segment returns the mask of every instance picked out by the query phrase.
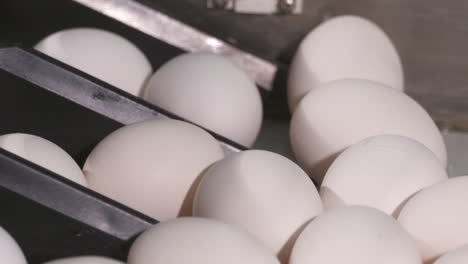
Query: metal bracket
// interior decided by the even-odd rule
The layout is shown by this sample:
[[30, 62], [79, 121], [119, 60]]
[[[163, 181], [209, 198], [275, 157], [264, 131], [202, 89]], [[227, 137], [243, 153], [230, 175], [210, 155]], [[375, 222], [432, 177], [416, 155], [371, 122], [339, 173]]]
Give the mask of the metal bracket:
[[207, 0], [207, 7], [220, 9], [229, 10], [239, 13], [254, 14], [262, 14], [266, 15], [271, 14], [298, 14], [302, 12], [303, 0]]
[[235, 0], [207, 0], [207, 7], [209, 8], [213, 8], [230, 10], [234, 9], [234, 6]]

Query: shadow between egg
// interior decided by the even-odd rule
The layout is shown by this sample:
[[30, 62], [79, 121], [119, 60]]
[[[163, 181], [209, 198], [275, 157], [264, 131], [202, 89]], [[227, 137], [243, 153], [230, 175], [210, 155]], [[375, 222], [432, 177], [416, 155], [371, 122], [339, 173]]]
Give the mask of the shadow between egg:
[[178, 217], [188, 217], [193, 216], [193, 202], [197, 191], [203, 177], [206, 173], [217, 161], [216, 161], [203, 170], [196, 178], [189, 189], [180, 209], [178, 215]]
[[285, 244], [281, 249], [277, 255], [277, 256], [281, 263], [286, 264], [290, 261], [289, 260], [293, 248], [295, 243], [300, 235], [308, 225], [309, 223], [313, 221], [315, 217], [312, 219], [307, 221], [298, 228], [291, 236]]

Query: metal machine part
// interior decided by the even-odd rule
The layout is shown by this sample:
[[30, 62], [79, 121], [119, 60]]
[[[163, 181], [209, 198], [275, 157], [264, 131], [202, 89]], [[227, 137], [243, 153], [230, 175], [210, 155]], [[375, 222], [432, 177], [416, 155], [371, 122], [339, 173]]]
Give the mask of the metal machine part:
[[302, 7], [302, 2], [297, 0], [280, 0], [278, 3], [278, 10], [283, 13], [290, 14], [300, 12], [300, 8]]
[[207, 6], [210, 8], [218, 8], [222, 9], [231, 10], [238, 13], [257, 14], [296, 14], [301, 13], [302, 9], [302, 0], [207, 0]]
[[207, 0], [207, 7], [210, 8], [216, 8], [230, 10], [234, 8], [234, 0]]

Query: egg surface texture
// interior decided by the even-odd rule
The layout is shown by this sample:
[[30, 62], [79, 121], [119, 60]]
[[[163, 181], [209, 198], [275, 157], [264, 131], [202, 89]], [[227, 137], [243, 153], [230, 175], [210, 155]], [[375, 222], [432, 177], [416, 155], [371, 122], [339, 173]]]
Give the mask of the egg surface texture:
[[289, 264], [311, 264], [315, 263], [326, 264], [340, 264], [344, 263], [355, 264], [421, 264], [421, 260], [415, 243], [405, 230], [399, 226], [398, 222], [391, 217], [377, 210], [367, 207], [354, 206], [337, 209], [327, 212], [315, 218], [305, 229], [301, 234], [294, 246]]
[[33, 135], [18, 133], [8, 134], [0, 136], [0, 147], [21, 157], [49, 170], [77, 183], [82, 185], [87, 186], [87, 182], [84, 175], [81, 170], [81, 169], [71, 156], [64, 150], [55, 144], [43, 138]]
[[27, 262], [23, 253], [21, 249], [14, 239], [15, 238], [12, 238], [10, 234], [0, 227], [0, 250], [2, 257], [2, 263], [15, 264], [27, 264]]
[[219, 55], [207, 53], [192, 53], [178, 56], [161, 67], [149, 80], [145, 92], [144, 98], [150, 102], [216, 133], [242, 145], [249, 147], [253, 144], [260, 130], [263, 114], [263, 109], [260, 94], [255, 84], [246, 74], [227, 59]]
[[438, 260], [433, 263], [436, 264], [461, 264], [468, 263], [468, 245], [466, 245], [462, 247], [448, 253], [439, 258]]
[[183, 263], [202, 264], [275, 264], [279, 264], [279, 262], [271, 251], [247, 233], [226, 224], [212, 220], [193, 217], [195, 218], [180, 218], [158, 224], [141, 235], [131, 247], [128, 259], [128, 264], [145, 264], [150, 263], [179, 264]]
[[325, 83], [341, 79], [365, 79], [378, 82], [401, 91], [404, 87], [403, 68], [397, 51], [388, 36], [374, 23], [364, 18], [348, 15], [332, 18], [324, 22], [307, 35], [300, 45], [291, 65], [288, 84], [288, 101], [292, 113], [302, 98], [310, 91]]
[[434, 122], [429, 115], [418, 103], [408, 96], [396, 90], [374, 82], [363, 80], [342, 80], [329, 83], [311, 91], [302, 101], [295, 112], [292, 118], [290, 130], [291, 143], [293, 151], [299, 163], [317, 182], [321, 182], [326, 171], [337, 156], [348, 147], [371, 136], [390, 134], [405, 136], [421, 142], [439, 158], [445, 169], [447, 162], [447, 154], [443, 137]]
[[324, 205], [327, 210], [346, 205], [364, 205], [373, 207], [391, 215], [413, 194], [440, 181], [447, 180], [448, 176], [440, 161], [430, 150], [420, 143], [410, 138], [392, 135], [382, 135], [366, 139], [350, 147], [338, 156], [327, 172], [321, 186], [320, 192]]
[[452, 178], [432, 186], [421, 191], [409, 200], [402, 209], [399, 215], [398, 220], [401, 224], [414, 238], [418, 243], [424, 261], [432, 261], [445, 253], [456, 249], [468, 243], [468, 176]]
[[51, 261], [50, 261], [43, 264], [124, 264], [123, 262], [111, 259], [106, 257], [92, 256], [80, 256], [78, 257], [73, 257], [60, 259]]
[[45, 54], [125, 91], [136, 96], [140, 95], [146, 81], [152, 72], [152, 66], [141, 50], [128, 40], [112, 32], [94, 28], [73, 28], [56, 32], [48, 36], [35, 45], [35, 49]]
[[297, 165], [285, 157], [271, 152], [258, 150], [250, 150], [231, 155], [210, 167], [204, 175], [198, 189], [194, 202], [194, 215], [204, 217], [216, 219], [233, 225], [248, 231], [272, 249], [284, 261], [287, 256], [295, 235], [308, 220], [321, 213], [322, 205], [316, 188], [305, 172]]
[[158, 220], [162, 221], [174, 218], [181, 215], [191, 215], [192, 209], [192, 201], [196, 186], [197, 179], [203, 171], [216, 161], [223, 158], [223, 151], [217, 140], [200, 128], [185, 122], [173, 120], [153, 120], [129, 125], [117, 130], [102, 140], [95, 148], [88, 157], [84, 167], [84, 172], [92, 189]]

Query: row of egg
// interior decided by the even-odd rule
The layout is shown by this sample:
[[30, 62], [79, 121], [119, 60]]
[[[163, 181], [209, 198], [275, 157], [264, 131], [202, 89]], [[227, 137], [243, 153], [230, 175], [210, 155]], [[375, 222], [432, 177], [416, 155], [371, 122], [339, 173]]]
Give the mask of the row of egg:
[[[468, 218], [468, 212], [464, 203], [468, 202], [468, 176], [447, 180], [447, 152], [441, 133], [427, 112], [415, 101], [403, 93], [404, 78], [401, 63], [396, 50], [385, 34], [374, 24], [364, 19], [352, 16], [344, 16], [326, 21], [307, 36], [300, 46], [292, 63], [288, 87], [289, 108], [293, 114], [290, 130], [292, 148], [300, 165], [320, 184], [320, 195], [326, 211], [351, 205], [369, 206], [396, 218], [400, 224], [416, 240], [423, 263], [431, 263], [444, 254], [468, 244], [466, 222]], [[328, 255], [323, 259], [309, 253], [308, 263], [339, 263], [356, 257], [353, 245], [357, 241], [353, 238], [346, 253], [337, 257]], [[367, 253], [367, 259], [359, 259], [358, 263], [392, 263], [420, 263], [414, 259], [393, 259], [384, 252]], [[374, 239], [367, 241], [368, 251], [372, 252], [372, 244], [379, 241]], [[323, 246], [322, 253], [331, 251], [330, 246]], [[353, 225], [367, 224], [362, 219]], [[295, 261], [293, 252], [291, 262]]]
[[249, 76], [224, 57], [208, 53], [201, 53], [183, 54], [171, 60], [158, 69], [154, 74], [151, 64], [144, 54], [133, 44], [122, 37], [111, 32], [92, 28], [76, 28], [57, 32], [41, 40], [35, 47], [39, 51], [74, 67], [133, 95], [138, 96], [164, 109], [180, 116], [244, 146], [252, 146], [262, 125], [263, 109], [260, 94], [254, 83]]
[[404, 79], [402, 65], [397, 52], [391, 41], [379, 27], [368, 20], [354, 16], [342, 16], [328, 20], [317, 27], [303, 40], [292, 62], [288, 86], [288, 98], [292, 117], [290, 129], [291, 146], [299, 164], [320, 184], [325, 173], [338, 154], [351, 145], [372, 136], [386, 134], [402, 135], [421, 142], [433, 152], [445, 167], [447, 163], [447, 154], [442, 135], [428, 113], [415, 101], [404, 93]]
[[[315, 226], [322, 218], [324, 226], [316, 228], [332, 241], [327, 245], [338, 252], [347, 247], [369, 247], [369, 243], [378, 247], [386, 244], [375, 237], [375, 233], [366, 239], [375, 239], [371, 242], [362, 242], [365, 232], [386, 232], [384, 227], [367, 230], [372, 224], [364, 224], [368, 213], [370, 222], [374, 216], [392, 224], [391, 235], [397, 229], [408, 238], [412, 236], [418, 243], [418, 248], [424, 260], [429, 261], [468, 243], [466, 226], [468, 215], [465, 204], [468, 200], [468, 176], [449, 179], [439, 159], [424, 145], [407, 137], [392, 135], [375, 136], [353, 145], [340, 154], [326, 173], [319, 194], [306, 173], [297, 165], [286, 158], [272, 152], [253, 150], [236, 153], [223, 158], [223, 153], [217, 141], [200, 128], [184, 122], [172, 120], [154, 120], [123, 127], [106, 137], [90, 154], [84, 168], [84, 176], [72, 159], [61, 148], [44, 139], [26, 134], [13, 134], [0, 137], [0, 146], [123, 203], [164, 222], [183, 216], [195, 216], [213, 219], [230, 224], [254, 236], [284, 263], [306, 263], [302, 259], [316, 256], [309, 252], [316, 245], [308, 240], [320, 236], [314, 233], [307, 235], [308, 226]], [[296, 260], [295, 253], [303, 242], [307, 245], [302, 257]], [[353, 220], [353, 213], [364, 214], [360, 220]], [[406, 260], [403, 256], [399, 263], [421, 263]], [[340, 228], [350, 228], [337, 232], [334, 238], [331, 232]], [[338, 214], [336, 221], [324, 216]], [[153, 243], [146, 243], [151, 251], [155, 250]], [[346, 237], [351, 244], [339, 244]], [[362, 262], [371, 256], [362, 254]], [[396, 247], [384, 246], [390, 251]], [[162, 223], [154, 228], [163, 228]], [[389, 263], [396, 260], [388, 257]], [[346, 207], [352, 205], [362, 207]], [[129, 262], [137, 264], [144, 262]]]

